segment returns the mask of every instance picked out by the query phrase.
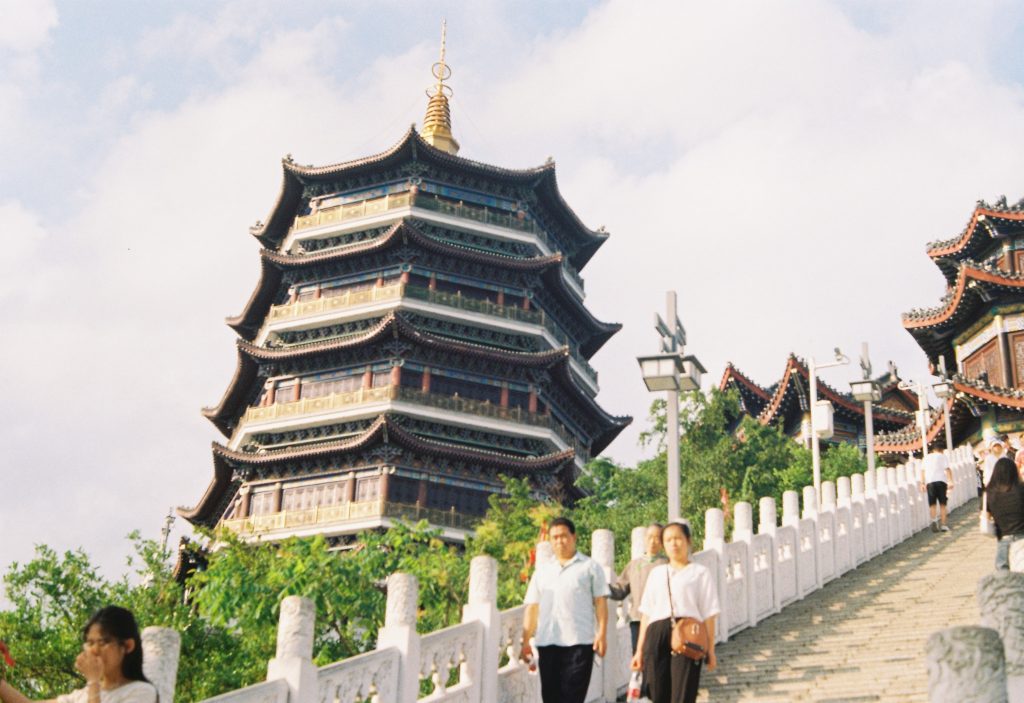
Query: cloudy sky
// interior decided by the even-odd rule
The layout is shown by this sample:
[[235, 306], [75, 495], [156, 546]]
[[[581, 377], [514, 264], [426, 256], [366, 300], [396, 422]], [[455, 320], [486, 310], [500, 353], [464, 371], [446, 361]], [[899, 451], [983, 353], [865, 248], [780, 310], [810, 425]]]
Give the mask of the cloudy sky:
[[[624, 322], [626, 328], [595, 357], [606, 409], [638, 418], [607, 453], [627, 463], [645, 455], [635, 442], [650, 403], [632, 358], [655, 349], [651, 317], [675, 287], [690, 343], [716, 384], [728, 360], [765, 385], [778, 379], [789, 351], [826, 358], [837, 345], [853, 353], [867, 340], [878, 368], [892, 358], [909, 377], [924, 375], [924, 357], [900, 324], [902, 310], [937, 304], [944, 283], [924, 252], [926, 242], [959, 234], [977, 200], [1024, 196], [1024, 7], [1014, 2], [639, 2], [631, 0], [600, 2], [192, 1], [0, 0], [0, 324], [7, 335], [0, 366], [13, 401], [0, 407], [0, 440], [5, 448], [0, 496], [0, 566], [29, 557], [34, 543], [86, 548], [110, 573], [120, 572], [131, 528], [156, 536], [169, 507], [196, 503], [212, 475], [209, 442], [218, 436], [198, 410], [219, 400], [235, 368], [233, 337], [222, 318], [240, 311], [258, 279], [258, 247], [246, 228], [267, 214], [281, 185], [280, 158], [290, 152], [301, 163], [325, 164], [383, 151], [423, 115], [442, 15], [448, 19], [454, 130], [466, 157], [511, 167], [530, 167], [554, 156], [563, 193], [588, 226], [606, 225], [613, 236], [585, 270], [589, 306], [602, 319]], [[856, 373], [852, 367], [825, 377], [842, 388]]]

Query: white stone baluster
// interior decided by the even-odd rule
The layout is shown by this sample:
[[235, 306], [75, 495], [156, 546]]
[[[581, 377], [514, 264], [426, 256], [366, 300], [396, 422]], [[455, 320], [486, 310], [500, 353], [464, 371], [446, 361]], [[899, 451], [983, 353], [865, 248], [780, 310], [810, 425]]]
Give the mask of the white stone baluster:
[[641, 558], [646, 552], [646, 535], [647, 527], [642, 526], [632, 528], [631, 535], [631, 559]]
[[742, 564], [743, 576], [746, 587], [746, 597], [748, 616], [747, 622], [750, 627], [756, 625], [757, 619], [756, 599], [755, 588], [756, 587], [753, 548], [753, 514], [752, 505], [748, 502], [743, 501], [735, 504], [734, 509], [734, 525], [732, 541], [746, 543], [745, 557]]
[[783, 498], [783, 510], [782, 525], [797, 527], [800, 521], [799, 502], [799, 494], [795, 491], [784, 491]]
[[146, 677], [157, 690], [160, 703], [173, 703], [181, 646], [181, 638], [178, 632], [170, 628], [150, 626], [141, 631], [141, 644], [143, 652], [143, 670]]
[[769, 497], [762, 497], [759, 502], [759, 517], [758, 534], [769, 536], [772, 540], [771, 556], [769, 567], [771, 571], [773, 613], [781, 612], [781, 603], [782, 597], [780, 585], [780, 574], [776, 566], [777, 559], [776, 550], [778, 546], [776, 542], [776, 532], [778, 528], [775, 498]]
[[[460, 680], [472, 682], [479, 691], [481, 701], [498, 700], [498, 668], [500, 656], [501, 634], [501, 625], [500, 614], [497, 607], [497, 591], [498, 565], [495, 559], [489, 556], [483, 555], [472, 558], [470, 565], [470, 572], [468, 601], [463, 610], [463, 623], [477, 621], [483, 625], [482, 645], [478, 670], [480, 681], [472, 681], [473, 667], [462, 665]], [[467, 653], [475, 657], [478, 653]]]
[[297, 596], [288, 596], [281, 601], [277, 636], [276, 655], [268, 664], [267, 681], [282, 679], [288, 684], [289, 694], [289, 703], [315, 703], [318, 685], [317, 668], [312, 661], [315, 614], [315, 607], [312, 600]]
[[[606, 638], [606, 652], [603, 666], [594, 668], [594, 675], [602, 676], [602, 691], [606, 700], [614, 701], [617, 697], [619, 687], [627, 684], [627, 680], [619, 681], [619, 667], [612, 664], [627, 654], [619, 651], [618, 623], [614, 615], [614, 608], [608, 600], [609, 613]], [[614, 533], [607, 529], [597, 529], [592, 534], [592, 557], [602, 568], [609, 583], [617, 577], [614, 568]]]
[[722, 510], [717, 508], [711, 508], [705, 512], [705, 530], [704, 549], [717, 553], [717, 572], [715, 576], [721, 610], [716, 627], [716, 641], [721, 642], [727, 641], [729, 625], [729, 615], [727, 606], [726, 579], [726, 570], [728, 566], [725, 550], [725, 535], [724, 514]]
[[990, 628], [974, 626], [959, 626], [941, 630], [932, 634], [926, 643], [926, 656], [929, 680], [929, 703], [962, 703], [969, 701], [992, 703], [1006, 703], [1007, 695], [1004, 651], [998, 632]]
[[384, 628], [379, 629], [377, 648], [395, 647], [399, 652], [399, 670], [396, 703], [415, 703], [419, 695], [420, 637], [416, 630], [418, 606], [418, 582], [414, 575], [394, 572], [387, 580], [387, 598]]
[[838, 495], [837, 498], [837, 507], [850, 507], [851, 503], [851, 479], [846, 476], [837, 478], [836, 487]]
[[1024, 703], [1024, 573], [1001, 571], [995, 571], [979, 579], [977, 591], [978, 602], [981, 616], [979, 625], [997, 630], [1003, 643], [1005, 659], [1008, 696], [1010, 703]]

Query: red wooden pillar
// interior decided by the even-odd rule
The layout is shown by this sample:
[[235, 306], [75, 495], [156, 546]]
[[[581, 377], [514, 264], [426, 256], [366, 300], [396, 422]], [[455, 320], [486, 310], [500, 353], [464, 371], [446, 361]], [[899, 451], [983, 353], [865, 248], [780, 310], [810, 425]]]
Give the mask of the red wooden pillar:
[[522, 309], [527, 311], [530, 310], [530, 299], [524, 295], [522, 303]]
[[431, 272], [428, 284], [428, 290], [435, 291], [437, 288], [437, 282], [436, 273]]
[[500, 290], [497, 292], [496, 303], [499, 306], [504, 306], [505, 302], [505, 295], [504, 290]]
[[401, 366], [392, 366], [390, 374], [390, 385], [395, 388], [399, 387], [401, 383]]
[[501, 408], [509, 408], [509, 395], [510, 397], [509, 387], [507, 383], [503, 383], [501, 387], [500, 404]]
[[379, 500], [382, 502], [387, 502], [389, 490], [389, 474], [386, 468], [383, 468], [380, 476], [380, 485]]
[[345, 482], [344, 493], [344, 502], [351, 503], [355, 501], [355, 487], [356, 481], [354, 473], [349, 474]]
[[277, 513], [281, 511], [283, 488], [283, 484], [279, 482], [274, 485], [273, 491], [272, 508], [271, 513]]
[[410, 277], [410, 271], [402, 271], [400, 277], [400, 282], [403, 284], [408, 284]]
[[528, 409], [529, 413], [534, 414], [537, 412], [538, 404], [538, 399], [537, 394], [535, 388], [531, 386], [529, 390], [528, 399]]
[[372, 369], [368, 368], [364, 371], [361, 388], [364, 390], [372, 389], [373, 375]]
[[376, 281], [376, 287], [383, 287], [384, 285], [384, 280], [383, 273], [379, 274]]
[[421, 392], [425, 394], [430, 393], [431, 381], [431, 372], [429, 367], [424, 367], [422, 375]]
[[246, 518], [249, 516], [251, 509], [251, 502], [252, 490], [250, 486], [245, 485], [240, 488], [241, 502], [239, 510], [238, 518]]

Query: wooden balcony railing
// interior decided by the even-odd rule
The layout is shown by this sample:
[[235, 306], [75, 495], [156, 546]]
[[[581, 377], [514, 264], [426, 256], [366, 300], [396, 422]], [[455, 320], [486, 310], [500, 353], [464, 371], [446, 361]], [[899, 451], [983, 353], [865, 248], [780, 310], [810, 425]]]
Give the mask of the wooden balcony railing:
[[351, 502], [300, 510], [293, 510], [222, 521], [222, 526], [241, 535], [251, 535], [277, 532], [310, 526], [320, 526], [359, 521], [375, 517], [390, 517], [415, 522], [425, 518], [431, 525], [471, 530], [482, 518], [462, 514], [453, 510], [441, 510], [379, 500]]
[[242, 419], [242, 425], [267, 422], [285, 418], [297, 418], [391, 400], [397, 400], [459, 413], [463, 413], [548, 429], [554, 432], [573, 448], [584, 461], [589, 460], [589, 449], [565, 427], [549, 414], [531, 413], [519, 407], [504, 407], [494, 403], [456, 396], [428, 393], [414, 388], [382, 386], [375, 388], [354, 390], [315, 398], [304, 398], [297, 401], [248, 408]]

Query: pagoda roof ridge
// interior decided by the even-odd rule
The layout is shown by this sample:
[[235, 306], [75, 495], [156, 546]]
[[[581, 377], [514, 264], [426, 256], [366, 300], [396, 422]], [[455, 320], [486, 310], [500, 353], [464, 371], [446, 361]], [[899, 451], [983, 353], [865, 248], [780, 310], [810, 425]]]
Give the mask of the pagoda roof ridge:
[[719, 390], [724, 391], [730, 380], [734, 380], [738, 381], [756, 394], [762, 397], [766, 400], [770, 399], [771, 395], [766, 387], [762, 386], [754, 381], [731, 362], [730, 360], [726, 365], [722, 378], [719, 384]]
[[[921, 450], [921, 433], [916, 423], [910, 423], [903, 429], [893, 432], [877, 431], [875, 437], [875, 454], [891, 454], [917, 451]], [[944, 429], [945, 421], [945, 414], [953, 405], [957, 401], [951, 398], [938, 407], [930, 409], [927, 435], [929, 446], [937, 442], [940, 432]]]
[[976, 288], [976, 284], [984, 285], [993, 285], [1015, 289], [1024, 287], [1024, 274], [1006, 272], [987, 263], [981, 263], [968, 259], [958, 262], [955, 284], [942, 296], [940, 305], [928, 308], [915, 308], [901, 315], [903, 325], [908, 331], [940, 325], [948, 321], [953, 317], [963, 301], [964, 297]]
[[386, 337], [389, 331], [393, 331], [395, 338], [403, 338], [432, 347], [455, 350], [494, 359], [532, 366], [546, 367], [556, 362], [570, 357], [570, 351], [567, 345], [539, 352], [513, 351], [449, 338], [420, 330], [397, 311], [391, 311], [384, 316], [378, 324], [362, 333], [335, 339], [323, 340], [279, 348], [260, 346], [245, 340], [237, 340], [238, 348], [245, 354], [260, 360], [270, 360], [302, 357], [334, 350], [354, 347]]
[[440, 166], [463, 169], [479, 175], [530, 187], [538, 195], [549, 199], [555, 214], [560, 213], [569, 230], [582, 240], [579, 250], [571, 258], [580, 270], [610, 235], [602, 228], [592, 229], [586, 226], [565, 200], [558, 189], [554, 162], [550, 160], [538, 167], [523, 169], [512, 169], [490, 165], [446, 152], [427, 143], [412, 125], [399, 142], [388, 149], [377, 154], [325, 166], [299, 165], [289, 156], [282, 160], [283, 184], [277, 200], [266, 220], [258, 222], [249, 232], [266, 246], [276, 248], [289, 229], [295, 210], [301, 201], [304, 186], [310, 181], [325, 180], [347, 174], [354, 175], [379, 168], [398, 164], [404, 160], [433, 162]]
[[538, 456], [524, 457], [485, 450], [419, 437], [397, 424], [390, 413], [383, 413], [358, 435], [342, 439], [331, 440], [297, 448], [287, 448], [258, 452], [235, 451], [215, 441], [211, 446], [214, 460], [214, 475], [203, 496], [195, 507], [179, 507], [176, 512], [190, 522], [213, 526], [216, 522], [219, 508], [231, 499], [232, 484], [237, 484], [231, 464], [266, 465], [298, 459], [314, 458], [372, 446], [375, 442], [393, 444], [415, 451], [437, 452], [442, 455], [489, 466], [493, 468], [518, 473], [533, 473], [560, 469], [575, 458], [575, 451], [571, 448]]
[[609, 339], [623, 327], [620, 323], [608, 323], [598, 320], [569, 286], [560, 270], [565, 257], [562, 253], [525, 258], [513, 257], [475, 250], [438, 240], [425, 234], [410, 221], [404, 219], [391, 226], [386, 233], [374, 239], [344, 248], [302, 255], [283, 254], [268, 248], [261, 249], [261, 276], [242, 313], [226, 319], [226, 323], [244, 339], [253, 341], [280, 283], [283, 270], [324, 263], [371, 251], [377, 251], [411, 242], [429, 251], [475, 263], [506, 267], [521, 271], [538, 271], [554, 289], [562, 300], [578, 314], [592, 330], [588, 338], [580, 340], [580, 351], [588, 359]]
[[[775, 419], [789, 390], [790, 385], [797, 377], [803, 382], [809, 384], [809, 368], [805, 361], [794, 353], [788, 355], [785, 372], [769, 402], [757, 418], [763, 425], [771, 424]], [[852, 414], [863, 414], [862, 404], [854, 399], [851, 393], [840, 392], [827, 383], [819, 376], [817, 380], [819, 399], [829, 400]], [[873, 404], [873, 412], [878, 420], [901, 423], [913, 416], [904, 411]], [[808, 389], [798, 389], [798, 393], [808, 393]]]
[[976, 237], [984, 237], [991, 241], [1005, 236], [991, 226], [990, 218], [1005, 224], [1013, 222], [1024, 222], [1024, 198], [1012, 205], [1008, 204], [1005, 196], [1001, 196], [995, 203], [989, 204], [984, 199], [979, 199], [968, 221], [959, 234], [948, 239], [929, 242], [926, 249], [929, 256], [939, 264], [941, 259], [952, 257], [957, 258], [970, 254], [976, 247]]

